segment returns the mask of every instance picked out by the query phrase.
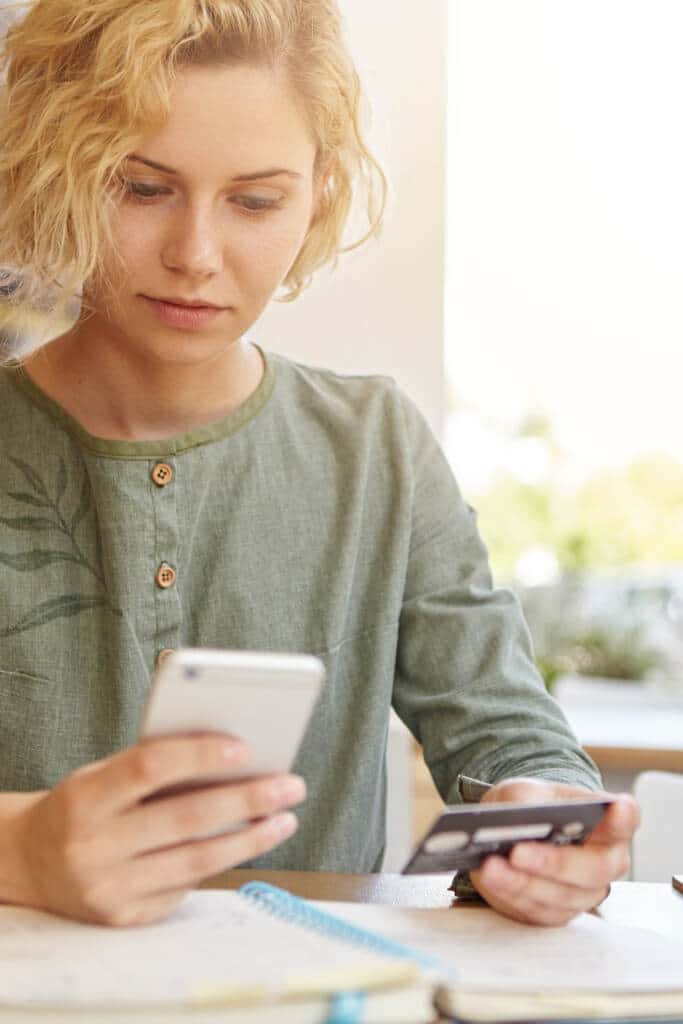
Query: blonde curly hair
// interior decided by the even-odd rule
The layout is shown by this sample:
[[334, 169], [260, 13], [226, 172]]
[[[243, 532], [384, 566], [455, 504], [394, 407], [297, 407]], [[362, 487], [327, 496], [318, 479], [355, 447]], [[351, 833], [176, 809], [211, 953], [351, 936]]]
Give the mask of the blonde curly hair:
[[[119, 192], [122, 166], [147, 133], [160, 127], [171, 113], [171, 88], [178, 71], [189, 66], [209, 66], [244, 61], [284, 66], [305, 104], [317, 146], [315, 173], [323, 176], [321, 198], [309, 232], [285, 282], [284, 302], [297, 298], [316, 270], [375, 235], [381, 227], [387, 196], [387, 178], [365, 143], [360, 125], [362, 95], [359, 78], [345, 44], [337, 0], [35, 0], [26, 14], [9, 26], [0, 55], [0, 69], [6, 81], [0, 88], [0, 331], [19, 336], [26, 330], [53, 336], [88, 279], [104, 274], [102, 253], [113, 250], [108, 215]], [[354, 244], [341, 246], [355, 191], [362, 192], [369, 227]], [[24, 1], [6, 5], [4, 11], [27, 7]]]

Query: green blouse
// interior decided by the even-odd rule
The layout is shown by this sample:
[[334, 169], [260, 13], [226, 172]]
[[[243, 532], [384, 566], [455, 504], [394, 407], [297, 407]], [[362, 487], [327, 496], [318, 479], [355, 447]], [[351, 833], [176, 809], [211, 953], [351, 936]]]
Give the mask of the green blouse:
[[[460, 773], [493, 782], [519, 773], [596, 787], [601, 783], [594, 764], [581, 750], [556, 702], [549, 697], [533, 664], [529, 635], [516, 598], [506, 589], [494, 589], [474, 512], [463, 500], [444, 455], [417, 407], [388, 376], [343, 376], [261, 350], [267, 367], [261, 382], [248, 401], [224, 419], [168, 440], [124, 442], [93, 437], [18, 368], [0, 369], [0, 789], [17, 792], [49, 787], [75, 768], [134, 744], [156, 659], [161, 649], [197, 646], [312, 653], [324, 660], [328, 679], [294, 768], [307, 780], [308, 799], [298, 810], [300, 830], [281, 847], [251, 863], [262, 867], [366, 872], [380, 869], [385, 841], [385, 753], [391, 704], [421, 744], [428, 765], [444, 801], [458, 802]], [[262, 713], [278, 716], [277, 704]]]

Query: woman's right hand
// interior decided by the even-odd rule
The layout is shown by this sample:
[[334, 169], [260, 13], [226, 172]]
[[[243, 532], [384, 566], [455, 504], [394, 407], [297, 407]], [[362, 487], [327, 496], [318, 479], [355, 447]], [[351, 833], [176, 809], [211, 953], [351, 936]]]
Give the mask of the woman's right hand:
[[[12, 821], [15, 880], [20, 903], [86, 921], [116, 926], [144, 924], [163, 918], [204, 878], [265, 853], [290, 836], [297, 828], [297, 817], [282, 810], [304, 800], [306, 786], [299, 776], [277, 775], [229, 782], [144, 802], [162, 788], [205, 777], [209, 779], [244, 765], [249, 755], [243, 743], [221, 733], [148, 739], [112, 757], [79, 768], [50, 790], [27, 799]], [[239, 825], [231, 833], [208, 838], [192, 838]]]

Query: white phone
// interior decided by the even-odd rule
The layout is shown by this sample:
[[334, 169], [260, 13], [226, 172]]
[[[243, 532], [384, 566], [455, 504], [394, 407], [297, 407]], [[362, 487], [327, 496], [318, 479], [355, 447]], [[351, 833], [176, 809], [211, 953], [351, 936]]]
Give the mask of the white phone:
[[140, 738], [195, 732], [226, 732], [245, 742], [252, 749], [252, 756], [242, 767], [214, 777], [205, 777], [160, 791], [155, 796], [229, 780], [290, 771], [325, 678], [325, 669], [321, 659], [311, 655], [196, 648], [179, 648], [165, 658], [156, 673], [143, 715]]

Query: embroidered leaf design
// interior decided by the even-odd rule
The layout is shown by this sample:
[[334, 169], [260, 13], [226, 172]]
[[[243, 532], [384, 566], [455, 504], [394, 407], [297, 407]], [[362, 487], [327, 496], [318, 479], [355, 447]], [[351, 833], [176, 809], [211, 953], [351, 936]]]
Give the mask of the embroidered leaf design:
[[33, 609], [13, 626], [0, 632], [0, 638], [16, 634], [49, 622], [58, 618], [74, 616], [85, 610], [101, 607], [108, 606], [108, 602], [106, 598], [98, 596], [85, 596], [78, 594], [70, 594], [44, 602]]
[[8, 492], [8, 496], [20, 502], [39, 508], [50, 508], [52, 507], [51, 503], [32, 494], [24, 492]]
[[9, 518], [0, 516], [0, 523], [1, 523], [13, 529], [25, 531], [52, 528], [54, 525], [53, 521], [44, 517], [25, 517]]
[[90, 507], [90, 486], [87, 474], [85, 473], [81, 490], [79, 505], [72, 519], [70, 526], [72, 535]]
[[78, 559], [69, 552], [44, 550], [34, 550], [28, 552], [16, 554], [8, 554], [0, 552], [0, 564], [5, 564], [18, 571], [29, 571], [41, 568], [57, 562], [68, 561], [80, 564]]
[[[33, 508], [49, 510], [55, 518], [37, 515], [10, 517], [0, 516], [0, 524], [19, 531], [32, 532], [42, 530], [57, 529], [69, 537], [73, 548], [72, 552], [56, 550], [36, 549], [18, 553], [0, 552], [0, 563], [20, 572], [33, 571], [58, 562], [71, 562], [86, 568], [106, 590], [105, 580], [88, 561], [81, 551], [74, 535], [77, 527], [89, 509], [91, 502], [90, 482], [85, 473], [77, 508], [68, 525], [61, 511], [61, 503], [66, 492], [68, 475], [64, 459], [60, 459], [57, 471], [54, 498], [50, 497], [42, 479], [30, 465], [15, 456], [8, 456], [9, 460], [19, 469], [33, 490], [10, 492], [9, 497]], [[106, 607], [117, 617], [124, 618], [122, 610], [113, 608], [107, 596], [86, 596], [78, 594], [69, 594], [47, 600], [29, 611], [15, 624], [0, 631], [0, 638], [21, 633], [60, 618], [71, 617], [95, 607]]]
[[36, 490], [48, 499], [48, 492], [43, 482], [34, 469], [24, 461], [15, 456], [9, 456], [9, 458], [25, 476], [27, 480], [32, 486]]
[[55, 503], [58, 513], [60, 508], [60, 504], [63, 497], [67, 481], [67, 476], [66, 467], [63, 458], [60, 459], [57, 481], [57, 487]]

